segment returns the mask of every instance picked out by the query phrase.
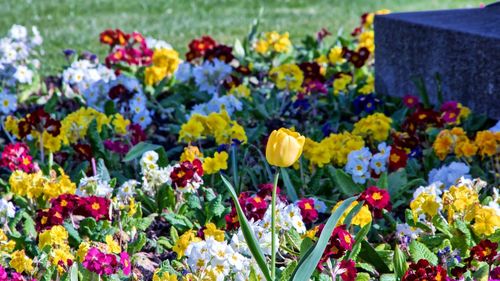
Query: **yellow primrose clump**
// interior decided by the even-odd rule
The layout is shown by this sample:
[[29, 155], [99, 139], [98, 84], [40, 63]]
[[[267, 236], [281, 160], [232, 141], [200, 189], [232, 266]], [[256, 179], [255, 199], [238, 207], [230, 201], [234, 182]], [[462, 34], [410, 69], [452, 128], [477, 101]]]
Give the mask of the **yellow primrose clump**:
[[216, 225], [213, 223], [209, 223], [206, 225], [206, 229], [202, 232], [204, 232], [205, 237], [214, 237], [215, 240], [221, 242], [223, 242], [225, 237], [225, 232], [222, 230], [217, 229]]
[[172, 49], [163, 48], [155, 50], [152, 59], [153, 65], [145, 69], [145, 85], [153, 85], [158, 83], [166, 77], [170, 77], [177, 69], [179, 64], [180, 64], [180, 60], [178, 52]]
[[345, 91], [350, 83], [352, 82], [352, 76], [348, 74], [342, 73], [341, 73], [339, 77], [335, 78], [333, 84], [333, 92], [335, 96], [339, 95], [341, 91], [342, 92], [346, 92]]
[[[361, 227], [363, 227], [368, 224], [372, 221], [372, 216], [370, 211], [367, 205], [363, 205], [360, 210], [352, 219], [351, 224], [353, 225], [357, 225]], [[338, 225], [339, 225], [343, 224], [345, 219], [349, 213], [353, 208], [359, 204], [359, 202], [358, 201], [354, 201], [344, 212], [339, 220]], [[333, 207], [332, 212], [334, 212], [343, 202], [344, 201], [340, 201]]]
[[205, 138], [210, 136], [214, 137], [218, 145], [231, 143], [235, 139], [243, 143], [247, 142], [247, 136], [242, 126], [235, 121], [231, 120], [225, 109], [220, 112], [221, 113], [213, 112], [206, 116], [196, 114], [192, 115], [188, 122], [182, 125], [179, 134], [179, 141], [193, 142], [199, 139]]
[[189, 245], [193, 242], [198, 242], [202, 240], [200, 238], [196, 236], [195, 232], [192, 230], [188, 230], [183, 234], [179, 237], [172, 249], [173, 249], [173, 251], [177, 253], [177, 258], [179, 259], [183, 257], [186, 250]]
[[426, 215], [429, 218], [431, 218], [438, 214], [439, 208], [440, 210], [441, 204], [437, 200], [436, 194], [431, 194], [423, 192], [416, 197], [410, 204], [410, 208], [413, 214], [414, 220], [417, 221], [418, 217], [422, 214]]
[[384, 141], [388, 138], [390, 129], [391, 127], [392, 119], [386, 116], [382, 113], [375, 113], [360, 120], [354, 124], [354, 130], [351, 132], [355, 135], [357, 135], [379, 142]]
[[301, 90], [301, 87], [304, 79], [304, 75], [300, 68], [295, 64], [289, 63], [291, 64], [284, 64], [280, 66], [272, 68], [269, 73], [269, 74], [275, 83], [277, 88], [282, 90], [297, 91]]
[[9, 265], [17, 271], [15, 272], [21, 273], [25, 272], [30, 274], [33, 270], [33, 260], [27, 256], [26, 255], [24, 250], [19, 250], [12, 253], [11, 258]]
[[448, 221], [451, 222], [455, 219], [461, 219], [467, 221], [471, 221], [474, 217], [474, 212], [476, 205], [480, 203], [477, 192], [473, 189], [464, 184], [457, 186], [451, 186], [449, 190], [445, 191], [442, 197], [443, 201], [443, 205], [448, 214]]
[[261, 39], [256, 42], [254, 48], [257, 53], [264, 55], [269, 51], [273, 51], [277, 53], [286, 53], [292, 48], [292, 44], [289, 38], [289, 33], [287, 32], [280, 34], [275, 31], [271, 31], [273, 32], [268, 32], [264, 34], [264, 38]]
[[475, 211], [473, 228], [474, 232], [478, 235], [482, 235], [489, 236], [493, 234], [500, 226], [500, 217], [495, 209], [487, 206], [479, 206]]
[[203, 171], [207, 174], [213, 174], [221, 170], [225, 170], [228, 168], [227, 164], [228, 154], [225, 150], [221, 152], [215, 152], [214, 157], [212, 158], [208, 157], [204, 159], [203, 164]]
[[46, 200], [53, 198], [65, 193], [74, 194], [76, 190], [76, 186], [64, 172], [63, 168], [59, 168], [59, 177], [54, 170], [51, 170], [50, 177], [44, 176], [41, 171], [34, 173], [26, 173], [20, 170], [17, 170], [12, 173], [9, 179], [9, 183], [11, 187], [12, 192], [20, 196], [26, 196], [33, 199], [37, 198], [41, 196]]

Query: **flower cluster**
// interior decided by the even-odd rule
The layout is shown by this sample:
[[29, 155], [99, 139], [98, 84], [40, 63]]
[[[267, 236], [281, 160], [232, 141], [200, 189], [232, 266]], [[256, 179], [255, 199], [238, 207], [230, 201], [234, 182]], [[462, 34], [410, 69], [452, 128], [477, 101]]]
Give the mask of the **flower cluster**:
[[213, 136], [218, 144], [230, 144], [234, 139], [241, 143], [245, 143], [247, 141], [247, 137], [243, 128], [235, 121], [230, 118], [227, 112], [224, 110], [219, 113], [214, 112], [206, 116], [196, 114], [191, 117], [188, 122], [182, 125], [179, 134], [179, 141], [192, 142], [206, 137]]
[[38, 168], [35, 164], [32, 157], [29, 153], [29, 148], [23, 143], [20, 142], [16, 143], [7, 144], [4, 149], [2, 153], [0, 162], [0, 166], [5, 167], [12, 171], [21, 170], [27, 173], [31, 172], [35, 172]]
[[64, 171], [61, 167], [57, 173], [55, 170], [51, 170], [50, 176], [44, 176], [42, 171], [27, 173], [21, 170], [17, 170], [12, 173], [9, 179], [9, 183], [11, 187], [11, 191], [15, 194], [21, 196], [25, 196], [31, 199], [35, 199], [41, 197], [46, 200], [53, 198], [66, 193], [74, 193], [76, 189], [76, 185], [71, 180], [68, 175], [66, 175]]
[[364, 147], [358, 150], [354, 150], [349, 153], [347, 163], [345, 169], [347, 173], [351, 174], [352, 178], [354, 182], [364, 184], [369, 178], [370, 180], [372, 174], [377, 176], [386, 171], [389, 157], [390, 157], [391, 147], [386, 145], [387, 144], [383, 142], [378, 145], [378, 152], [372, 155], [372, 154], [368, 148]]
[[110, 51], [105, 61], [108, 66], [116, 64], [123, 63], [134, 65], [148, 65], [152, 62], [153, 51], [148, 48], [146, 39], [138, 32], [129, 33], [125, 33], [119, 29], [113, 30], [109, 29], [104, 31], [100, 34], [100, 42], [110, 46]]
[[169, 77], [173, 75], [177, 69], [180, 62], [179, 55], [175, 50], [171, 49], [156, 49], [153, 54], [152, 61], [152, 66], [146, 68], [145, 73], [145, 85], [153, 85], [158, 83], [164, 79], [165, 77]]
[[292, 44], [289, 38], [289, 33], [287, 32], [281, 34], [275, 31], [267, 32], [263, 34], [262, 38], [256, 41], [254, 45], [254, 48], [256, 52], [262, 55], [265, 55], [271, 52], [274, 53], [286, 53], [290, 51], [292, 47]]
[[354, 135], [358, 135], [364, 138], [369, 140], [378, 142], [387, 140], [389, 136], [389, 132], [391, 127], [392, 119], [386, 116], [382, 113], [375, 113], [360, 120], [354, 124], [354, 128], [352, 132]]
[[306, 139], [306, 143], [304, 147], [304, 157], [309, 160], [311, 165], [321, 167], [326, 164], [331, 163], [340, 166], [342, 166], [346, 164], [348, 160], [348, 156], [352, 151], [361, 149], [364, 145], [362, 137], [354, 135], [348, 132], [344, 132], [337, 134], [331, 134], [320, 142], [316, 142], [308, 138]]

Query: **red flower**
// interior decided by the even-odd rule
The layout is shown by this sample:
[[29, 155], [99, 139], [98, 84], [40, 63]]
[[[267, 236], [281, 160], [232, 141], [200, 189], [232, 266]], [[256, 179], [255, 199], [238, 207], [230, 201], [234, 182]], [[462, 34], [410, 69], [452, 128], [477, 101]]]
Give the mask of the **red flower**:
[[130, 133], [132, 146], [133, 145], [135, 145], [139, 143], [140, 142], [145, 141], [147, 137], [144, 131], [140, 125], [138, 124], [133, 123], [129, 125], [128, 126], [127, 128]]
[[104, 31], [100, 34], [100, 42], [111, 46], [119, 45], [124, 46], [126, 45], [131, 35], [123, 33], [124, 32], [119, 29], [114, 30], [110, 29], [109, 29]]
[[19, 133], [20, 137], [23, 138], [25, 137], [33, 131], [41, 132], [45, 131], [55, 137], [59, 135], [60, 131], [61, 123], [58, 121], [50, 117], [50, 116], [43, 108], [39, 108], [32, 113], [26, 116], [25, 120], [20, 121], [18, 125]]
[[5, 167], [12, 171], [21, 170], [27, 173], [36, 171], [39, 168], [32, 162], [32, 157], [29, 153], [29, 149], [27, 145], [23, 143], [19, 142], [17, 143], [7, 144], [4, 150], [1, 155], [0, 166]]
[[447, 273], [445, 269], [440, 266], [434, 266], [430, 264], [427, 260], [421, 259], [416, 263], [412, 262], [409, 267], [409, 268], [401, 280], [404, 281], [410, 281], [431, 280], [447, 280]]
[[470, 263], [470, 262], [474, 260], [478, 261], [482, 261], [486, 262], [490, 264], [494, 261], [497, 255], [498, 243], [495, 243], [487, 239], [485, 240], [481, 240], [479, 244], [471, 248], [470, 255], [470, 256], [466, 261]]
[[217, 59], [226, 63], [230, 63], [234, 58], [233, 54], [232, 53], [232, 47], [220, 44], [206, 51], [204, 56], [205, 60], [208, 60], [212, 61], [213, 59]]
[[493, 281], [495, 281], [500, 280], [500, 266], [497, 266], [497, 267], [493, 269], [490, 273], [490, 279]]
[[118, 140], [114, 141], [110, 140], [105, 140], [104, 143], [105, 148], [116, 153], [121, 154], [125, 154], [129, 151], [131, 147], [126, 143], [122, 141]]
[[389, 169], [390, 171], [394, 171], [400, 168], [406, 167], [408, 157], [405, 151], [398, 148], [393, 147], [391, 150], [389, 158]]
[[207, 51], [213, 49], [217, 44], [217, 42], [209, 36], [204, 36], [201, 38], [192, 40], [189, 44], [189, 51], [186, 55], [186, 57], [187, 61], [191, 61], [197, 58], [203, 57]]
[[315, 81], [324, 82], [325, 80], [324, 76], [320, 73], [320, 65], [316, 62], [304, 62], [300, 64], [299, 63], [299, 67], [302, 71], [304, 75], [304, 84], [307, 84], [313, 81]]
[[46, 229], [50, 229], [53, 226], [57, 225], [61, 225], [63, 222], [64, 218], [60, 210], [59, 210], [55, 208], [50, 208], [52, 209], [44, 210], [39, 210], [37, 213], [36, 221], [36, 225], [35, 227], [38, 232], [42, 231]]
[[76, 195], [70, 194], [63, 194], [51, 200], [50, 202], [53, 208], [57, 210], [62, 214], [63, 218], [65, 218], [71, 214], [80, 204], [81, 200], [81, 198]]
[[[323, 265], [328, 259], [333, 258], [337, 259], [343, 256], [347, 250], [351, 250], [354, 243], [354, 239], [349, 232], [345, 229], [345, 225], [341, 225], [336, 227], [333, 231], [329, 241], [320, 261], [317, 268], [322, 269]], [[319, 230], [316, 235], [319, 237], [324, 227], [323, 224], [319, 226]]]
[[364, 47], [359, 49], [358, 52], [350, 50], [344, 47], [343, 50], [343, 57], [350, 62], [357, 68], [361, 68], [369, 57], [370, 53], [368, 49]]
[[332, 33], [331, 33], [325, 28], [321, 28], [321, 29], [318, 33], [317, 31], [317, 35], [316, 37], [318, 42], [322, 42], [326, 37], [332, 35]]
[[203, 170], [201, 161], [199, 159], [195, 159], [193, 162], [187, 161], [182, 162], [179, 166], [174, 169], [170, 176], [173, 183], [175, 187], [179, 187], [181, 188], [187, 186], [188, 184], [193, 178], [196, 175], [200, 177], [203, 176]]
[[364, 191], [360, 196], [359, 200], [364, 200], [371, 210], [379, 217], [381, 216], [381, 209], [390, 209], [390, 196], [388, 190], [381, 189], [375, 186], [371, 186]]
[[89, 161], [93, 158], [92, 148], [90, 145], [86, 144], [75, 144], [73, 147], [80, 159], [83, 159]]
[[350, 260], [342, 260], [339, 265], [340, 276], [343, 281], [352, 281], [356, 280], [357, 275], [357, 271], [355, 266], [355, 262], [353, 260], [349, 259]]
[[301, 215], [303, 219], [303, 221], [307, 224], [312, 223], [317, 220], [318, 216], [318, 211], [315, 209], [314, 204], [314, 200], [312, 199], [306, 198], [302, 198], [297, 204], [301, 211]]
[[414, 95], [406, 94], [403, 99], [403, 103], [409, 108], [416, 108], [419, 104], [419, 98], [416, 96], [412, 96]]
[[109, 219], [109, 212], [110, 200], [106, 198], [102, 197], [94, 196], [87, 197], [81, 198], [81, 203], [79, 207], [75, 210], [75, 214], [80, 215], [87, 217], [91, 217], [98, 221], [102, 219]]

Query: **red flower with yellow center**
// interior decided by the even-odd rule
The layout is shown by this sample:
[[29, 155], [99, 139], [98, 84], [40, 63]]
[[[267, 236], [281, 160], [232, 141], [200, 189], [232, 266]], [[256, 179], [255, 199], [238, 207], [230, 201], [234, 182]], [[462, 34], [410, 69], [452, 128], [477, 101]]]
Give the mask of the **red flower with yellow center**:
[[314, 199], [304, 198], [297, 202], [297, 206], [300, 208], [302, 217], [304, 222], [307, 224], [311, 223], [317, 220], [318, 216], [318, 212], [314, 207]]

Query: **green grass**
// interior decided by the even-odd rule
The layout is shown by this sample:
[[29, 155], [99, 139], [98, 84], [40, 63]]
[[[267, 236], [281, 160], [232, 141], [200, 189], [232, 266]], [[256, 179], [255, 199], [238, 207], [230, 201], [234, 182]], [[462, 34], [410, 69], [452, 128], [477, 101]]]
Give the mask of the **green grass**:
[[44, 38], [43, 46], [45, 53], [41, 61], [43, 70], [52, 73], [59, 70], [64, 60], [61, 50], [71, 48], [80, 51], [88, 50], [98, 54], [102, 58], [108, 48], [99, 44], [98, 36], [101, 31], [107, 28], [120, 28], [126, 32], [138, 31], [144, 34], [165, 40], [184, 54], [187, 45], [191, 39], [206, 34], [213, 36], [216, 40], [229, 44], [246, 35], [253, 20], [259, 15], [259, 10], [263, 8], [261, 31], [274, 30], [290, 32], [292, 41], [297, 42], [306, 34], [313, 34], [323, 27], [335, 32], [340, 28], [349, 31], [358, 24], [360, 15], [365, 12], [385, 8], [395, 11], [404, 11], [472, 7], [478, 7], [481, 1], [475, 0], [337, 0], [298, 0], [280, 1], [276, 0], [258, 1], [234, 0], [201, 1], [177, 0], [116, 0], [112, 1], [98, 0], [0, 0], [0, 35], [2, 35], [15, 23], [29, 26], [34, 25], [38, 26]]

